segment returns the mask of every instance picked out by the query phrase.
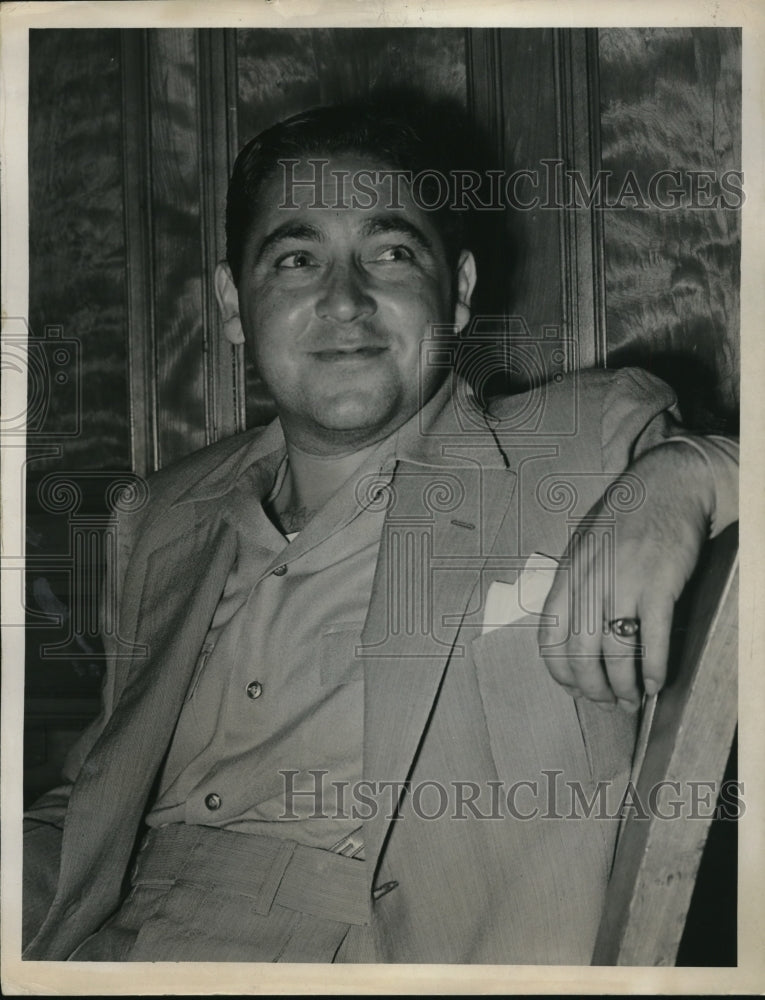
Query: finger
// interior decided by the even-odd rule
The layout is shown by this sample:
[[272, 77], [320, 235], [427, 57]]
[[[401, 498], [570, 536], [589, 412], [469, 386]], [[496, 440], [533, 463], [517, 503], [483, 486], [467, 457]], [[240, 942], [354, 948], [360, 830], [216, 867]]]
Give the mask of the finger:
[[[606, 622], [604, 626], [604, 632], [602, 645], [605, 667], [609, 683], [621, 707], [629, 711], [637, 711], [641, 702], [641, 694], [638, 681], [641, 653], [641, 634], [639, 630], [634, 636], [620, 636], [614, 629], [613, 625]], [[620, 614], [620, 617], [638, 618], [637, 609], [634, 608], [626, 614]]]
[[592, 531], [574, 534], [569, 552], [568, 572], [556, 581], [545, 609], [556, 614], [560, 624], [566, 623], [566, 628], [542, 630], [543, 654], [551, 674], [561, 683], [575, 685], [584, 696], [605, 706], [614, 706], [615, 698], [609, 686], [601, 661], [603, 589], [603, 575], [598, 572], [600, 547], [598, 538]]
[[643, 686], [647, 694], [653, 694], [665, 685], [669, 647], [674, 606], [672, 597], [653, 594], [642, 597], [639, 607], [641, 622], [641, 641], [643, 646], [642, 667]]
[[581, 579], [581, 538], [578, 533], [574, 533], [556, 572], [543, 609], [543, 615], [538, 632], [539, 647], [547, 668], [553, 679], [575, 697], [581, 695], [572, 667], [572, 609], [576, 587], [571, 581]]
[[577, 687], [586, 698], [606, 707], [615, 705], [617, 699], [603, 665], [600, 653], [601, 641], [599, 636], [585, 644], [579, 641], [570, 642], [569, 662]]
[[577, 552], [578, 557], [572, 577], [571, 605], [571, 632], [568, 644], [568, 652], [572, 672], [584, 696], [604, 707], [613, 707], [616, 700], [609, 684], [602, 660], [602, 632], [604, 597], [604, 590], [607, 578], [604, 568], [605, 551], [599, 534], [590, 529], [582, 531]]
[[568, 567], [562, 564], [556, 572], [542, 611], [542, 617], [538, 631], [538, 646], [548, 671], [556, 682], [574, 695], [578, 692], [574, 676], [569, 665], [566, 648], [566, 639], [569, 633], [569, 607], [568, 586], [569, 572]]
[[[638, 608], [638, 597], [641, 590], [635, 588], [636, 563], [617, 542], [619, 538], [615, 530], [614, 538], [608, 539], [602, 554], [602, 571], [604, 576], [603, 632], [602, 645], [603, 661], [609, 683], [621, 707], [631, 712], [637, 711], [641, 703], [641, 692], [638, 680], [641, 653]], [[624, 634], [625, 630], [616, 624], [620, 619], [625, 622], [631, 618], [637, 625], [637, 631], [632, 634]]]

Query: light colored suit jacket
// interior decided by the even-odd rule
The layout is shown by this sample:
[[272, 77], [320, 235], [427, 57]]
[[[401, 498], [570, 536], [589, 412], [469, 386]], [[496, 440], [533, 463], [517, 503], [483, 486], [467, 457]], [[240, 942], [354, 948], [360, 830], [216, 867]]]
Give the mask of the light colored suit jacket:
[[[371, 911], [370, 924], [351, 928], [339, 958], [346, 961], [588, 963], [613, 853], [617, 823], [596, 815], [571, 817], [571, 783], [590, 795], [601, 780], [621, 790], [629, 773], [635, 720], [572, 699], [552, 681], [538, 653], [535, 619], [481, 635], [482, 608], [492, 580], [512, 581], [529, 553], [563, 554], [571, 529], [635, 455], [672, 431], [674, 398], [669, 388], [639, 371], [583, 373], [495, 403], [487, 417], [459, 387], [438, 424], [421, 441], [420, 453], [396, 466], [362, 643], [364, 670], [364, 777], [371, 783], [387, 782], [375, 815], [363, 825]], [[268, 448], [269, 431], [238, 435], [197, 453], [151, 479], [149, 504], [121, 518], [117, 568], [119, 579], [118, 639], [135, 644], [138, 655], [109, 660], [101, 713], [72, 751], [65, 769], [66, 784], [43, 797], [30, 812], [25, 837], [25, 959], [63, 959], [119, 905], [132, 852], [199, 653], [235, 554], [235, 534], [226, 521], [226, 497], [240, 473]], [[390, 782], [409, 782], [392, 816]], [[398, 884], [383, 896], [372, 891], [386, 881]], [[464, 805], [476, 785], [476, 809]], [[514, 816], [505, 808], [512, 788]]]

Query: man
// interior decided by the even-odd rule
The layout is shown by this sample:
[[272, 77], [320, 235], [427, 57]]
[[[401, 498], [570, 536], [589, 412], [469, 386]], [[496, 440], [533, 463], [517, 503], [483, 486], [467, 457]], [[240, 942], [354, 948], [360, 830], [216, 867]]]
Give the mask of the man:
[[[135, 657], [110, 659], [102, 713], [68, 757], [63, 784], [29, 811], [24, 874], [26, 958], [90, 960], [589, 962], [614, 845], [617, 821], [578, 814], [575, 795], [605, 781], [617, 806], [629, 773], [640, 694], [662, 685], [672, 604], [691, 572], [704, 539], [735, 518], [735, 471], [725, 444], [679, 434], [671, 390], [639, 371], [587, 373], [482, 407], [449, 368], [456, 333], [467, 327], [477, 268], [456, 212], [428, 212], [404, 172], [442, 169], [435, 149], [407, 125], [362, 108], [318, 109], [275, 126], [243, 149], [233, 172], [227, 208], [227, 257], [215, 279], [227, 337], [246, 343], [276, 404], [278, 421], [195, 454], [151, 480], [149, 504], [120, 522], [118, 626], [114, 634], [135, 645]], [[609, 528], [571, 532], [588, 509], [592, 525], [607, 508]], [[633, 489], [635, 503], [615, 504], [613, 487]], [[571, 615], [595, 619], [595, 627], [570, 627]]]

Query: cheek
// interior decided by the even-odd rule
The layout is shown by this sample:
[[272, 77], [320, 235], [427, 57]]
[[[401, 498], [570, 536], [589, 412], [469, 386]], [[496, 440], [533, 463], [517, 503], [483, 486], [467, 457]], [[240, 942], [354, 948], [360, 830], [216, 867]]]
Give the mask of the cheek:
[[393, 332], [409, 345], [416, 345], [429, 335], [432, 326], [452, 322], [452, 318], [447, 297], [439, 294], [437, 288], [424, 284], [387, 297], [385, 312]]
[[252, 351], [259, 365], [270, 365], [276, 362], [287, 359], [307, 325], [310, 312], [305, 303], [282, 293], [268, 291], [261, 294], [253, 294], [242, 313], [245, 328]]

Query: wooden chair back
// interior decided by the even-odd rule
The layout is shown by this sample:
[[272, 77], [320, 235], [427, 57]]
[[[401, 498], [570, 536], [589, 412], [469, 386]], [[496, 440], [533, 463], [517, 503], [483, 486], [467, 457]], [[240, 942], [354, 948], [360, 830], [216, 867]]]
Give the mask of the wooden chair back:
[[[597, 965], [669, 966], [675, 961], [717, 795], [710, 785], [719, 791], [734, 736], [737, 716], [738, 525], [733, 525], [709, 544], [685, 596], [689, 604], [685, 627], [681, 627], [682, 650], [662, 692], [644, 705], [633, 776], [637, 808], [630, 808], [628, 796], [603, 914], [591, 964]], [[679, 812], [679, 818], [662, 818]]]

